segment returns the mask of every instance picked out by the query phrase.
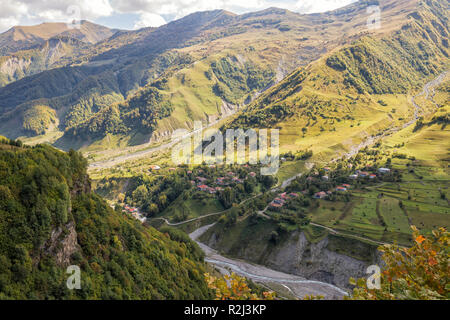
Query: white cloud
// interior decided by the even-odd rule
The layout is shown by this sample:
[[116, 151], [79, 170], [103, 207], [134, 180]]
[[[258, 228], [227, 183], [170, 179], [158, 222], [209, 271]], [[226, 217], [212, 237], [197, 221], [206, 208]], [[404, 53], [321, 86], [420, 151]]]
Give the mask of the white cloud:
[[138, 29], [146, 27], [158, 27], [162, 25], [166, 24], [166, 22], [164, 18], [157, 14], [145, 12], [143, 12], [140, 16], [140, 20], [136, 22], [134, 26], [134, 29]]
[[309, 13], [324, 12], [336, 9], [341, 7], [352, 3], [357, 0], [320, 0], [322, 1], [314, 0], [299, 0], [295, 5], [294, 11], [305, 13]]
[[[165, 23], [163, 17], [177, 19], [194, 12], [217, 9], [225, 9], [239, 14], [241, 13], [259, 10], [269, 7], [279, 7], [302, 13], [321, 12], [334, 9], [353, 2], [357, 0], [236, 0], [77, 0], [0, 0], [0, 32], [18, 24], [34, 24], [43, 22], [64, 21], [71, 19], [78, 18], [92, 21], [101, 17], [109, 17], [118, 14], [134, 14], [139, 15], [139, 20], [134, 22], [134, 28], [145, 26], [155, 26]], [[74, 14], [73, 10], [68, 12], [68, 8], [74, 7], [78, 8]]]
[[44, 22], [67, 21], [74, 18], [80, 19], [93, 20], [103, 16], [110, 16], [115, 11], [108, 0], [81, 0], [77, 1], [71, 0], [48, 0], [44, 1], [28, 0], [0, 0], [0, 32], [13, 26], [19, 24], [34, 24]]
[[0, 18], [0, 30], [6, 30], [10, 28], [12, 26], [19, 24], [19, 19], [17, 19], [13, 17], [14, 18]]

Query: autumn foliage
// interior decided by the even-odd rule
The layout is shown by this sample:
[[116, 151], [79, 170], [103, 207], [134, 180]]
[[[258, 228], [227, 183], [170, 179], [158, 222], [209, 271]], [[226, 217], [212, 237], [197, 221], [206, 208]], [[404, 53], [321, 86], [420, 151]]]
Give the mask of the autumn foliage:
[[214, 290], [216, 300], [273, 300], [275, 296], [275, 292], [263, 292], [260, 294], [253, 292], [251, 288], [249, 288], [247, 281], [244, 277], [241, 277], [233, 273], [230, 275], [226, 275], [223, 277], [214, 277], [207, 273], [205, 275], [208, 285], [210, 289]]
[[431, 236], [424, 236], [413, 226], [413, 233], [414, 245], [410, 248], [401, 248], [395, 245], [385, 245], [379, 248], [383, 255], [383, 259], [385, 263], [384, 271], [381, 274], [381, 289], [367, 289], [365, 279], [360, 279], [356, 281], [352, 278], [351, 283], [357, 285], [350, 299], [375, 300], [397, 300], [416, 299], [425, 300], [450, 299], [450, 289], [449, 278], [450, 274], [449, 261], [449, 233], [445, 228], [441, 228], [432, 232]]

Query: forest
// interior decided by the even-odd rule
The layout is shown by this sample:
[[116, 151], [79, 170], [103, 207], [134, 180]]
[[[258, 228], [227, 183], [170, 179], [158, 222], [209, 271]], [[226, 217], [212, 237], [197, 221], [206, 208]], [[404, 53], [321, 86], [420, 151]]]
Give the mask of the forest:
[[[72, 151], [64, 153], [44, 144], [26, 148], [20, 141], [12, 141], [2, 138], [0, 144], [0, 299], [208, 299], [211, 293], [207, 286], [204, 276], [203, 254], [196, 244], [172, 231], [161, 233], [150, 227], [143, 226], [137, 221], [109, 207], [103, 199], [90, 191], [90, 181], [86, 171], [87, 162], [78, 152]], [[79, 266], [81, 270], [81, 290], [69, 290], [66, 286], [68, 264]]]

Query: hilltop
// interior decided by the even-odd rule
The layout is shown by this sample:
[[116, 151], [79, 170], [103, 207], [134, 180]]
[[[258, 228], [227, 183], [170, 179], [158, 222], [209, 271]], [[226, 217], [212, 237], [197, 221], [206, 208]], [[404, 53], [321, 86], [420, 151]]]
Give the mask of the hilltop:
[[94, 44], [110, 37], [118, 31], [84, 20], [79, 22], [79, 28], [76, 28], [65, 23], [44, 23], [32, 26], [15, 26], [0, 35], [0, 51], [2, 55], [8, 55], [18, 51], [31, 48], [43, 43], [48, 40], [57, 36], [68, 37], [79, 40], [86, 43]]
[[20, 26], [14, 27], [0, 35], [0, 87], [10, 83], [31, 75], [50, 69], [64, 66], [73, 62], [74, 57], [86, 51], [91, 49], [93, 45], [111, 37], [119, 31], [102, 26], [84, 20], [79, 22], [79, 25], [70, 26], [65, 23], [43, 23], [39, 25], [31, 26]]

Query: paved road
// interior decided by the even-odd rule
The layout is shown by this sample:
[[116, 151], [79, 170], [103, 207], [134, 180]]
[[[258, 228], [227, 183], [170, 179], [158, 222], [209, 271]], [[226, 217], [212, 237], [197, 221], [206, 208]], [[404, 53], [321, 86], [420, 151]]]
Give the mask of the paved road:
[[[160, 217], [149, 219], [152, 220], [162, 220], [167, 224], [170, 226], [177, 226], [191, 222], [202, 219], [208, 217], [222, 214], [230, 210], [231, 208], [222, 211], [208, 214], [194, 218], [179, 222], [176, 223], [172, 223], [165, 218], [164, 217]], [[237, 205], [240, 206], [249, 201], [262, 195], [262, 193], [260, 193], [256, 195], [244, 200], [240, 203]]]
[[219, 122], [229, 117], [236, 112], [232, 112], [227, 114], [218, 120], [210, 123], [205, 127], [191, 132], [184, 136], [174, 139], [169, 142], [156, 147], [146, 149], [134, 152], [129, 153], [109, 159], [92, 163], [88, 165], [90, 169], [101, 169], [110, 168], [124, 162], [141, 158], [147, 155], [167, 149], [169, 149], [182, 140], [192, 136], [202, 130], [205, 130], [215, 125]]
[[[291, 274], [287, 274], [258, 265], [239, 260], [227, 258], [220, 255], [213, 249], [198, 241], [198, 238], [211, 227], [215, 223], [201, 227], [189, 235], [204, 251], [206, 256], [205, 261], [213, 264], [226, 274], [229, 270], [258, 282], [267, 283], [279, 283], [287, 288], [299, 298], [309, 295], [322, 295], [326, 298], [332, 299], [341, 298], [348, 293], [341, 289], [330, 284], [317, 281], [309, 280]], [[403, 128], [413, 124], [418, 119], [421, 108], [415, 103], [415, 98], [425, 94], [428, 100], [430, 96], [430, 89], [432, 89], [431, 102], [434, 94], [434, 88], [438, 85], [445, 79], [447, 72], [445, 72], [425, 85], [423, 91], [417, 95], [413, 97], [412, 101], [415, 108], [413, 119], [402, 127]], [[310, 224], [317, 227], [323, 228], [333, 234], [346, 236], [380, 245], [388, 245], [390, 244], [355, 235], [351, 235], [344, 233], [323, 225], [311, 222]], [[170, 223], [166, 218], [154, 218], [161, 219], [170, 226], [176, 226], [198, 220], [207, 217], [224, 213], [229, 210], [209, 214], [199, 217], [176, 223]], [[372, 137], [354, 148], [343, 157], [349, 157], [356, 154], [360, 149], [365, 147], [374, 143], [376, 138]], [[286, 187], [296, 178], [301, 175], [301, 173], [289, 178], [282, 182], [280, 187], [276, 187], [271, 190], [274, 192]], [[393, 128], [384, 133], [380, 138], [394, 133], [402, 128]], [[257, 213], [269, 218], [271, 218], [263, 213], [269, 208], [268, 207]], [[261, 195], [259, 194], [251, 198], [244, 200], [240, 205], [252, 199]]]

